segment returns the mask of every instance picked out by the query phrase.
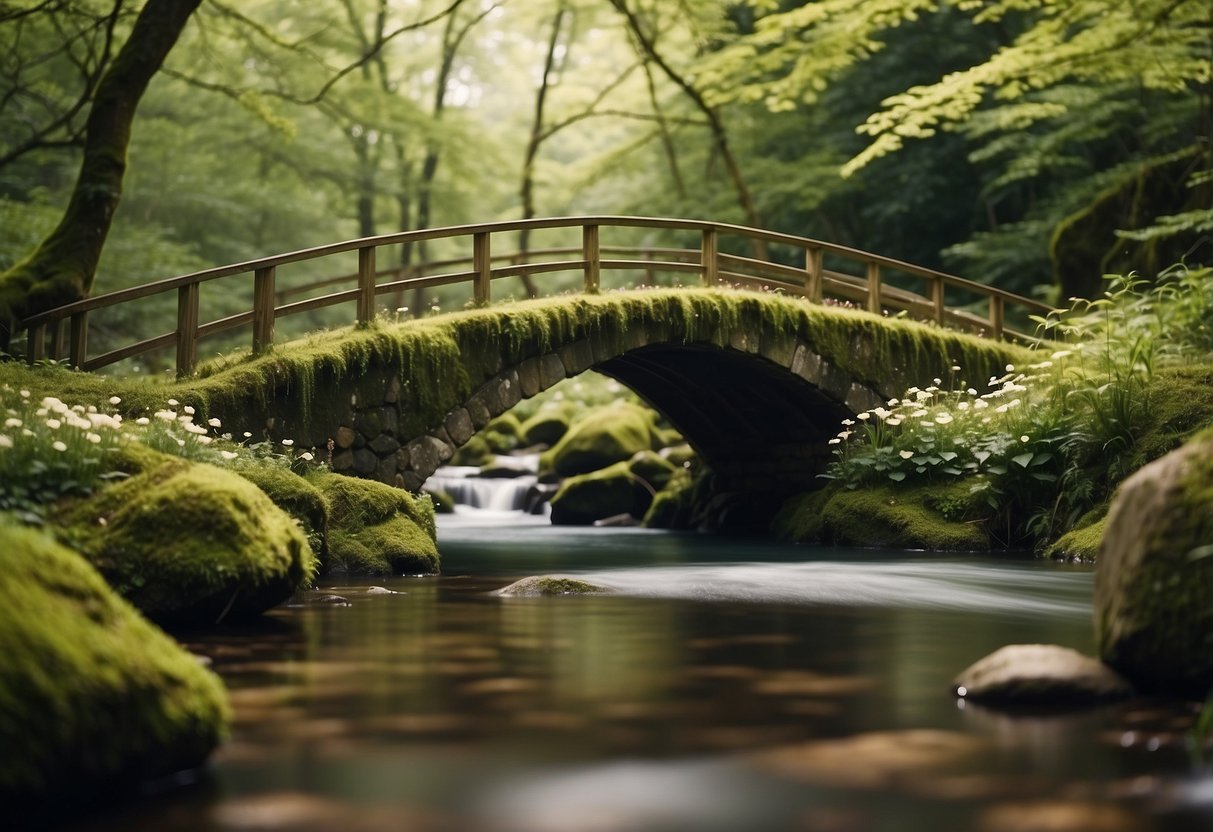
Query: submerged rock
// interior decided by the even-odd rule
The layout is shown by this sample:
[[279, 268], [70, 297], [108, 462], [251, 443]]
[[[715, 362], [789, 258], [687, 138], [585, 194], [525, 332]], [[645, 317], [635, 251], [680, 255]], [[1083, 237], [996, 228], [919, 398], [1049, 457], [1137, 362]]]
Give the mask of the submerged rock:
[[611, 591], [607, 588], [577, 579], [554, 576], [532, 576], [520, 580], [497, 591], [498, 595], [506, 597], [526, 597], [560, 595], [587, 594], [605, 593]]
[[1213, 685], [1213, 433], [1209, 432], [1138, 471], [1121, 485], [1110, 510], [1099, 554], [1095, 582], [1094, 610], [1097, 643], [1102, 659], [1144, 688], [1201, 695]]
[[0, 578], [0, 807], [10, 828], [23, 828], [21, 818], [29, 814], [42, 819], [112, 795], [112, 790], [200, 765], [221, 740], [229, 717], [226, 697], [219, 679], [116, 594], [85, 559], [36, 531], [0, 524], [5, 559]]
[[957, 696], [986, 704], [1012, 706], [1026, 706], [1077, 705], [1125, 698], [1133, 694], [1132, 686], [1113, 670], [1097, 660], [1066, 647], [1038, 644], [1007, 645], [975, 663], [958, 675], [953, 684], [953, 690]]

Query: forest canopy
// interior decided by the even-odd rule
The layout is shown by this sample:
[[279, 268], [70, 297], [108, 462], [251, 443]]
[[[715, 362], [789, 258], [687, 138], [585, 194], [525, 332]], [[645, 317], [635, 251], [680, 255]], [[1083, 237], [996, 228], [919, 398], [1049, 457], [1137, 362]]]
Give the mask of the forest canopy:
[[[1208, 262], [1213, 228], [1213, 7], [1205, 0], [525, 0], [144, 0], [26, 0], [0, 4], [0, 271], [0, 317], [19, 318], [47, 305], [220, 263], [376, 233], [523, 216], [608, 213], [680, 216], [746, 223], [843, 243], [1050, 298], [1097, 294], [1104, 271], [1154, 273], [1175, 261]], [[440, 256], [420, 248], [401, 253], [406, 261]]]

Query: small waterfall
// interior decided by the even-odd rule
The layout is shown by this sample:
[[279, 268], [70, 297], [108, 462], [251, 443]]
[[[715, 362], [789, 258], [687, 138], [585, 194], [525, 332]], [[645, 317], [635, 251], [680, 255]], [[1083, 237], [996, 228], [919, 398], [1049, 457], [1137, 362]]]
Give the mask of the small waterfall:
[[442, 466], [426, 482], [426, 488], [444, 491], [450, 495], [456, 504], [474, 508], [498, 511], [521, 511], [527, 508], [527, 494], [538, 481], [534, 473], [510, 478], [484, 478], [479, 476], [480, 469], [473, 466]]

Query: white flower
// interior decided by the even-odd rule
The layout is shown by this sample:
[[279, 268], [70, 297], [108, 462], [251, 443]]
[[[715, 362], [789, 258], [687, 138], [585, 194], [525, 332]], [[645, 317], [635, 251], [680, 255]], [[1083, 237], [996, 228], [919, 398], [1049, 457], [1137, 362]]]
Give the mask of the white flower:
[[86, 434], [86, 438], [90, 443], [97, 444], [101, 442], [102, 438], [101, 436], [95, 433], [90, 432]]
[[186, 443], [184, 439], [176, 439], [176, 443], [177, 443], [179, 447], [184, 447]]
[[1056, 360], [1064, 359], [1073, 353], [1069, 350], [1060, 350], [1052, 353], [1050, 357], [1051, 359]]
[[895, 416], [889, 418], [886, 423], [887, 424], [895, 427], [903, 423], [903, 418], [899, 416]]
[[857, 418], [862, 421], [866, 421], [870, 419], [871, 414], [867, 412], [857, 414]]
[[117, 405], [121, 403], [121, 398], [115, 395], [116, 396], [111, 396], [108, 400], [109, 405]]
[[957, 403], [957, 409], [960, 411], [967, 411], [969, 408], [969, 402], [962, 401]]
[[166, 403], [171, 407], [177, 407], [179, 403], [175, 398], [170, 398]]
[[302, 460], [310, 462], [314, 459], [314, 455], [310, 452], [305, 452], [299, 455]]
[[221, 421], [217, 418], [213, 417], [208, 420], [207, 424], [213, 428], [217, 428], [221, 427]]
[[146, 425], [150, 424], [150, 419], [147, 417], [140, 417], [135, 420], [135, 424], [142, 426], [146, 426]]
[[175, 411], [167, 410], [159, 410], [154, 413], [155, 418], [165, 421], [172, 422], [177, 420], [177, 415]]
[[9, 449], [13, 448], [14, 444], [13, 439], [6, 435], [0, 434], [0, 448], [4, 448]]
[[284, 439], [280, 441], [283, 446], [290, 447], [294, 445], [294, 439]]
[[223, 459], [228, 460], [232, 460], [237, 458], [238, 454], [234, 452], [226, 450], [220, 451], [220, 455]]
[[1018, 407], [1021, 403], [1021, 399], [1015, 399], [1010, 402], [1007, 405], [1008, 408], [1013, 408]]
[[842, 439], [835, 437], [828, 440], [828, 444], [833, 445], [841, 444]]
[[976, 389], [970, 387], [966, 389], [966, 393], [971, 396], [977, 396], [977, 392]]
[[908, 395], [912, 395], [918, 392], [919, 388], [915, 386], [907, 389], [906, 394]]
[[913, 452], [908, 450], [903, 450], [899, 452], [899, 456], [903, 459], [908, 460], [913, 457]]
[[950, 414], [945, 412], [946, 413], [941, 413], [936, 416], [934, 421], [938, 424], [943, 425], [951, 423], [953, 420], [953, 418]]
[[921, 418], [927, 415], [928, 411], [924, 409], [920, 409], [911, 413], [910, 416], [913, 418]]
[[900, 400], [896, 398], [888, 400], [887, 405], [890, 407], [895, 407], [900, 404]]
[[1015, 366], [1012, 364], [1007, 364], [1005, 370], [1006, 368], [1006, 372], [1010, 373], [1015, 371]]
[[989, 406], [988, 402], [983, 399], [979, 399], [972, 403], [974, 410], [978, 410], [988, 408]]
[[53, 430], [57, 430], [62, 425], [61, 421], [57, 419], [51, 418], [46, 421], [46, 425]]
[[27, 399], [31, 396], [29, 389], [21, 389], [19, 392], [21, 397]]
[[52, 448], [57, 451], [64, 452], [68, 449], [65, 443], [61, 441], [56, 441], [52, 443]]
[[1004, 404], [997, 407], [996, 412], [1001, 414], [1006, 413], [1008, 409], [1008, 405]]
[[954, 372], [959, 372], [962, 368], [958, 365], [952, 365], [951, 367], [951, 371]]
[[21, 419], [13, 417], [5, 420], [5, 426], [10, 428], [15, 427], [20, 427], [24, 424]]
[[939, 378], [935, 378], [934, 377], [933, 382], [936, 386], [942, 384], [942, 380]]
[[1023, 443], [1027, 443], [1030, 441], [1030, 437], [1027, 435], [1021, 435], [1019, 440]]
[[855, 424], [854, 420], [849, 419], [845, 419], [840, 423], [845, 426], [851, 426]]
[[200, 435], [196, 437], [197, 443], [204, 445], [209, 445], [214, 441], [213, 437], [205, 435]]
[[246, 431], [242, 434], [244, 438], [251, 438], [252, 436], [251, 432]]
[[191, 406], [186, 405], [182, 408], [184, 413], [193, 416], [195, 413], [195, 409]]
[[920, 390], [915, 393], [917, 401], [921, 402], [929, 399], [933, 397], [933, 393], [929, 391], [925, 390]]

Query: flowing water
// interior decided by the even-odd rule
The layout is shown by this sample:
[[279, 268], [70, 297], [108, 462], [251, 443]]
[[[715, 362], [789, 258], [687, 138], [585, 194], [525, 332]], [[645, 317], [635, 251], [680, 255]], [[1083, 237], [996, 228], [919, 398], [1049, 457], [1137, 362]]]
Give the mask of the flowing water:
[[[440, 524], [444, 576], [374, 581], [395, 594], [372, 590], [366, 580], [336, 581], [325, 589], [350, 603], [311, 603], [275, 610], [263, 627], [196, 637], [188, 645], [211, 658], [230, 689], [236, 717], [232, 736], [201, 781], [176, 787], [128, 809], [72, 824], [87, 830], [581, 830], [1177, 830], [1213, 828], [1213, 779], [1185, 744], [1194, 709], [1185, 704], [1137, 702], [1080, 713], [1005, 715], [955, 700], [949, 682], [961, 668], [1004, 644], [1044, 641], [1091, 651], [1091, 570], [1010, 557], [956, 557], [802, 547], [627, 529], [566, 529], [510, 513], [464, 512]], [[504, 599], [493, 592], [523, 575], [570, 574], [614, 589], [610, 595]]]

